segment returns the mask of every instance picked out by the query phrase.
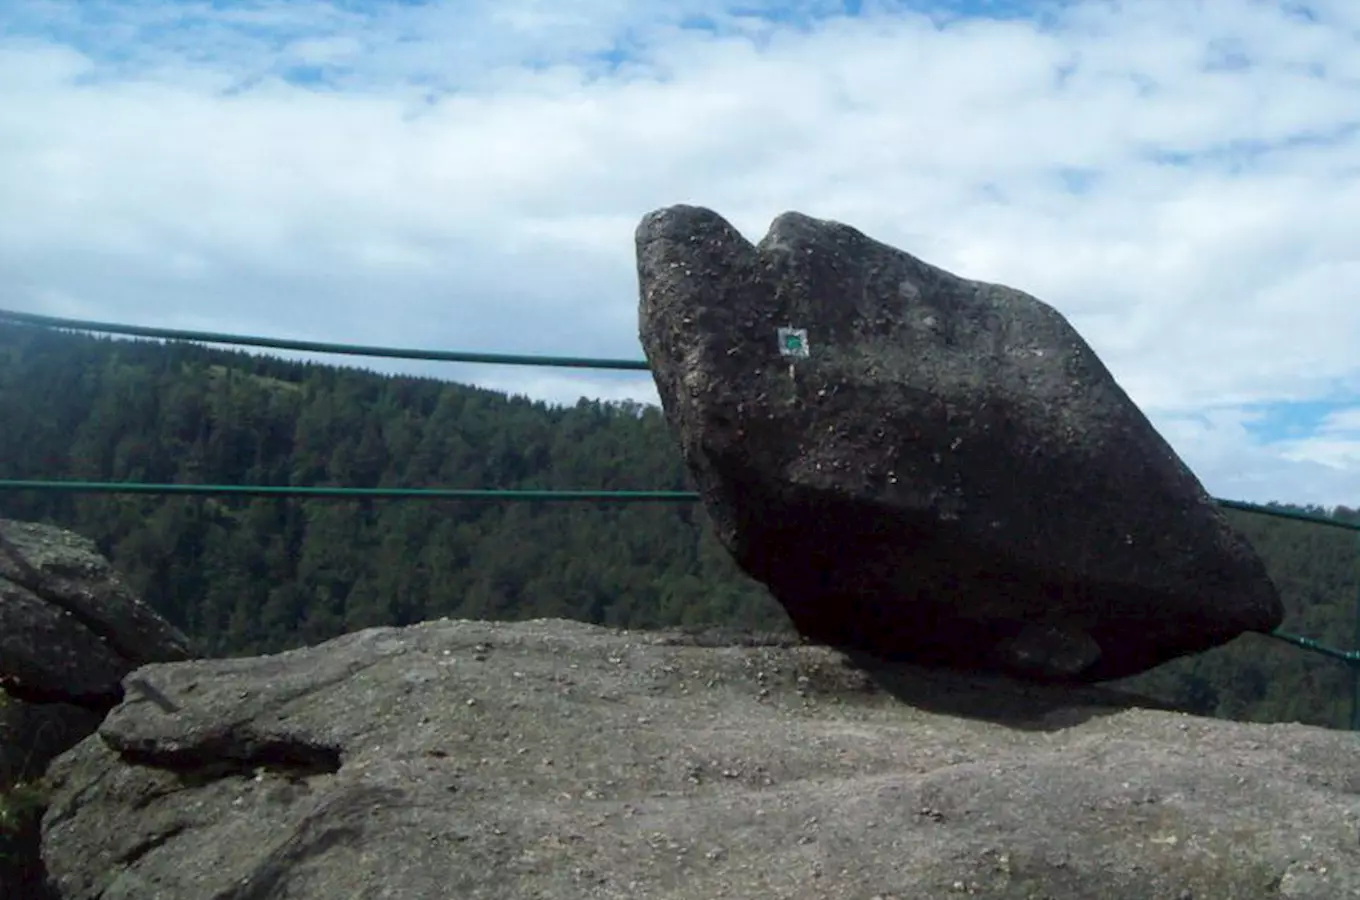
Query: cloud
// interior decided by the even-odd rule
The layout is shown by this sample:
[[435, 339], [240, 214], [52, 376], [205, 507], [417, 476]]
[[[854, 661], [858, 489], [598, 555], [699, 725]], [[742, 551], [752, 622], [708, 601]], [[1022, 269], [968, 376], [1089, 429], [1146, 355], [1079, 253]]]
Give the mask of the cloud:
[[[1244, 499], [1354, 504], [1360, 495], [1358, 436], [1329, 430], [1322, 413], [1291, 431], [1279, 410], [1360, 406], [1360, 244], [1360, 6], [1340, 0], [1303, 5], [1221, 0], [1192, 3], [914, 4], [726, 4], [713, 0], [430, 2], [12, 2], [0, 35], [0, 239], [8, 308], [97, 319], [343, 342], [638, 359], [632, 230], [645, 211], [680, 201], [713, 206], [754, 240], [785, 209], [841, 220], [959, 274], [1015, 285], [1064, 312], [1213, 493]], [[579, 395], [655, 397], [646, 376], [460, 366], [400, 366], [568, 402]]]
[[1360, 406], [1334, 410], [1328, 413], [1319, 428], [1320, 432], [1330, 434], [1347, 434], [1360, 433]]

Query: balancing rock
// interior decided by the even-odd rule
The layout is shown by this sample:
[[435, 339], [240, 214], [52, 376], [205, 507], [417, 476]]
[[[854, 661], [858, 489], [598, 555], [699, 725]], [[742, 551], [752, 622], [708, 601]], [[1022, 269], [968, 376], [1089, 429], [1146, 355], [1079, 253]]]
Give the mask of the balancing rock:
[[1016, 289], [961, 278], [838, 223], [786, 212], [755, 247], [714, 211], [675, 205], [645, 215], [636, 232], [641, 338], [665, 411], [721, 541], [744, 571], [767, 586], [803, 635], [821, 643], [929, 665], [1008, 673], [1045, 681], [1096, 681], [1123, 677], [1224, 643], [1247, 631], [1272, 631], [1283, 618], [1282, 604], [1261, 560], [1070, 324], [1054, 308]]

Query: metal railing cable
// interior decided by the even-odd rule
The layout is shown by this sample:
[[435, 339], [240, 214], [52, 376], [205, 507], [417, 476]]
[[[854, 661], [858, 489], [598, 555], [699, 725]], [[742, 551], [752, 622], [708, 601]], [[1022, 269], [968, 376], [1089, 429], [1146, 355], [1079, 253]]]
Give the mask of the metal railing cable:
[[[72, 480], [0, 479], [0, 491], [37, 491], [116, 494], [211, 495], [315, 499], [371, 499], [500, 502], [692, 503], [701, 499], [696, 492], [643, 490], [566, 490], [418, 488], [363, 488], [330, 486], [166, 484]], [[328, 354], [465, 363], [649, 371], [646, 360], [634, 360], [413, 349], [285, 339], [121, 324], [57, 317], [0, 309], [0, 321], [51, 329]], [[1360, 730], [1360, 650], [1339, 650], [1307, 637], [1276, 630], [1264, 635], [1346, 664], [1352, 672], [1352, 730]], [[1275, 506], [1212, 498], [1221, 508], [1360, 532], [1360, 524]], [[1357, 584], [1355, 645], [1360, 649], [1360, 588]]]

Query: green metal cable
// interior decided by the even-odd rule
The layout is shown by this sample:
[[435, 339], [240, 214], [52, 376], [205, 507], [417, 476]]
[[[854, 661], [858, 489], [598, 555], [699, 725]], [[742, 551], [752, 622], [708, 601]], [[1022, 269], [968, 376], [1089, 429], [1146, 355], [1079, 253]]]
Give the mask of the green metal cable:
[[[1324, 645], [1313, 639], [1288, 633], [1280, 630], [1259, 633], [1307, 650], [1330, 657], [1347, 664], [1354, 670], [1360, 671], [1360, 651], [1349, 651], [1341, 650]], [[1351, 727], [1356, 728], [1354, 720]]]
[[[0, 479], [0, 490], [18, 490], [167, 495], [228, 495], [262, 497], [413, 499], [497, 502], [694, 502], [700, 499], [698, 493], [682, 491], [502, 490], [320, 487], [166, 484]], [[294, 340], [117, 324], [0, 310], [0, 320], [40, 327], [175, 340], [345, 355], [473, 363], [646, 371], [650, 368], [647, 361], [421, 350]], [[1352, 730], [1360, 730], [1360, 651], [1345, 651], [1325, 646], [1312, 639], [1276, 630], [1265, 635], [1348, 664], [1353, 670]], [[1212, 497], [1219, 507], [1360, 532], [1360, 522], [1346, 522], [1315, 514]], [[1360, 647], [1360, 593], [1357, 597], [1356, 644]]]
[[0, 320], [41, 327], [204, 343], [237, 345], [331, 354], [453, 362], [530, 366], [646, 371], [650, 368], [645, 360], [600, 359], [595, 358], [483, 353], [394, 348], [236, 335], [203, 331], [170, 329], [62, 318], [0, 309]]
[[0, 490], [26, 490], [80, 493], [146, 494], [159, 495], [228, 495], [257, 497], [355, 499], [417, 499], [467, 501], [584, 502], [693, 502], [699, 499], [698, 493], [684, 491], [622, 490], [534, 490], [411, 488], [358, 488], [334, 486], [304, 486], [165, 484], [126, 482], [101, 482], [66, 480], [26, 480], [0, 479]]
[[1298, 512], [1281, 508], [1244, 502], [1213, 498], [1214, 502], [1221, 507], [1250, 513], [1326, 526], [1360, 532], [1360, 521], [1349, 522], [1327, 517], [1319, 514]]
[[[238, 485], [107, 482], [76, 480], [40, 480], [0, 479], [0, 490], [27, 490], [78, 493], [111, 493], [177, 495], [237, 495], [322, 498], [427, 499], [552, 502], [557, 501], [617, 502], [696, 502], [701, 496], [692, 491], [638, 490], [466, 489], [424, 488], [358, 488], [334, 486]], [[1323, 525], [1360, 532], [1360, 522], [1346, 522], [1312, 514], [1243, 502], [1211, 498], [1220, 506], [1250, 513]]]
[[[0, 479], [0, 490], [22, 491], [26, 490], [80, 493], [175, 495], [201, 495], [328, 499], [412, 499], [483, 502], [580, 502], [625, 503], [648, 502], [690, 503], [701, 500], [699, 493], [690, 491], [618, 490], [453, 489], [429, 488], [359, 488], [332, 486], [169, 484], [64, 480], [34, 480]], [[1360, 651], [1345, 651], [1327, 646], [1313, 639], [1277, 630], [1261, 634], [1340, 661], [1351, 667], [1356, 681], [1360, 685]], [[1234, 509], [1321, 524], [1332, 524], [1360, 532], [1360, 525], [1341, 523], [1311, 515], [1236, 501], [1216, 501]], [[1352, 728], [1360, 731], [1360, 686], [1356, 686], [1353, 701]], [[1359, 630], [1356, 644], [1360, 646]]]

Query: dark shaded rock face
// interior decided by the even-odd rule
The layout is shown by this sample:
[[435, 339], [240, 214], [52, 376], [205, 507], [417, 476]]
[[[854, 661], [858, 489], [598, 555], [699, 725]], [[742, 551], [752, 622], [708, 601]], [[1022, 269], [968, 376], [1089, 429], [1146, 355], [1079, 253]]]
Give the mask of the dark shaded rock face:
[[563, 621], [492, 623], [437, 621], [402, 629], [373, 629], [274, 657], [148, 665], [127, 680], [126, 698], [93, 735], [52, 764], [53, 798], [44, 820], [43, 851], [60, 900], [334, 900], [338, 898], [517, 898], [927, 900], [977, 896], [1000, 900], [1210, 900], [1334, 900], [1360, 892], [1360, 768], [1353, 735], [1308, 727], [1240, 724], [1151, 709], [1104, 687], [1056, 687], [899, 664], [857, 665], [825, 646], [708, 644], [668, 634], [630, 634]]
[[51, 526], [0, 519], [0, 808], [10, 827], [0, 831], [0, 896], [39, 900], [47, 896], [38, 848], [40, 804], [30, 810], [28, 798], [42, 793], [25, 785], [41, 777], [50, 761], [92, 733], [107, 712], [122, 698], [121, 678], [144, 663], [187, 659], [188, 640], [136, 597], [90, 540]]
[[0, 692], [0, 899], [47, 900], [53, 895], [47, 892], [40, 852], [40, 829], [42, 810], [42, 788], [33, 785], [44, 773], [51, 760], [77, 744], [95, 730], [105, 713], [83, 707], [57, 703], [33, 704], [11, 698]]
[[[803, 634], [818, 641], [933, 664], [1021, 673], [1035, 679], [1113, 680], [1220, 644], [1246, 631], [1270, 631], [1282, 621], [1283, 607], [1261, 561], [1065, 319], [1041, 301], [1011, 288], [961, 279], [840, 224], [784, 213], [756, 247], [710, 210], [678, 205], [646, 215], [637, 230], [641, 340], [666, 412], [722, 541], [745, 571], [768, 586]], [[781, 354], [779, 328], [806, 329], [806, 358]]]
[[186, 659], [190, 656], [188, 639], [136, 596], [89, 539], [51, 526], [0, 519], [0, 685], [13, 697], [39, 702], [61, 702], [108, 709], [121, 698], [120, 680], [137, 666], [150, 662]]

